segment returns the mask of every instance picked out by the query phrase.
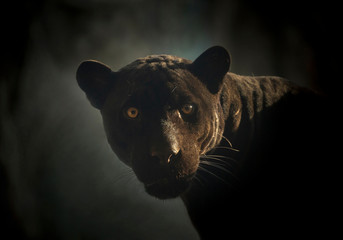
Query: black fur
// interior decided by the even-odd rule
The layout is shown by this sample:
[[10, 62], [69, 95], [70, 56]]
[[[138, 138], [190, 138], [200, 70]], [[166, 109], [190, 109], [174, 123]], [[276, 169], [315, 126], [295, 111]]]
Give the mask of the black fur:
[[[133, 168], [139, 180], [143, 182], [148, 193], [161, 199], [181, 196], [187, 208], [192, 221], [202, 239], [233, 239], [248, 236], [278, 239], [282, 237], [304, 236], [327, 236], [335, 233], [337, 229], [336, 221], [333, 217], [338, 201], [336, 166], [336, 159], [332, 150], [332, 119], [328, 117], [332, 104], [321, 96], [279, 77], [249, 77], [228, 73], [230, 58], [226, 50], [220, 47], [214, 47], [209, 49], [193, 62], [181, 58], [163, 55], [151, 56], [137, 60], [117, 72], [113, 72], [107, 67], [98, 62], [88, 61], [81, 64], [77, 73], [77, 80], [93, 105], [101, 110], [109, 143], [120, 159]], [[131, 106], [139, 110], [137, 117], [131, 119], [126, 112]], [[182, 109], [190, 104], [193, 110], [188, 113]]]

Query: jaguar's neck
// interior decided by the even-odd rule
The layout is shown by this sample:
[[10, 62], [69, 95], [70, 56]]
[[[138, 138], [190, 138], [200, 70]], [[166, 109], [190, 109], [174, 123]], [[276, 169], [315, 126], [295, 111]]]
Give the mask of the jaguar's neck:
[[274, 77], [266, 76], [256, 77], [242, 76], [232, 73], [228, 73], [225, 78], [223, 88], [221, 94], [221, 100], [225, 121], [225, 130], [224, 134], [238, 149], [249, 142], [251, 137], [254, 133], [262, 116], [266, 115], [266, 109], [271, 109], [271, 107], [279, 102], [287, 95], [297, 95], [300, 88], [288, 81], [279, 77]]

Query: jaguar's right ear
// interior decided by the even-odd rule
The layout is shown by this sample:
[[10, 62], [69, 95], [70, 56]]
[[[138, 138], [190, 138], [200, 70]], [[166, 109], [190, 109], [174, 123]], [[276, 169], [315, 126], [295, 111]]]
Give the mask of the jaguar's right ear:
[[109, 67], [102, 63], [94, 60], [89, 60], [81, 63], [77, 70], [76, 77], [79, 87], [86, 93], [87, 97], [91, 103], [95, 108], [101, 109], [104, 104], [109, 91], [115, 80], [115, 74]]
[[197, 58], [191, 65], [190, 69], [206, 86], [211, 93], [214, 94], [218, 93], [223, 83], [223, 79], [228, 71], [230, 66], [231, 60], [230, 56], [226, 49], [220, 46], [215, 46], [208, 49]]

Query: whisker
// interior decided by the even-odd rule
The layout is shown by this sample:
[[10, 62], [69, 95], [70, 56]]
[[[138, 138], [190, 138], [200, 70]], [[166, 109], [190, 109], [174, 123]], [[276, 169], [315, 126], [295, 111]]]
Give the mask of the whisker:
[[228, 162], [223, 159], [225, 159], [232, 160], [230, 161], [237, 162], [237, 160], [231, 157], [219, 155], [214, 155], [208, 154], [210, 155], [204, 155], [200, 157], [204, 158], [211, 159], [219, 160], [224, 162]]
[[206, 161], [202, 161], [201, 163], [206, 165], [214, 167], [223, 171], [230, 174], [231, 175], [233, 175], [233, 173], [228, 169], [220, 165], [216, 164], [212, 162]]
[[[227, 165], [231, 165], [230, 163], [226, 161], [221, 159], [208, 157], [206, 157], [202, 158], [201, 161], [202, 163], [202, 161], [206, 161], [210, 162], [207, 160], [213, 160], [217, 162], [217, 164], [221, 164], [223, 166]], [[203, 159], [204, 159], [206, 160], [202, 160]]]
[[135, 181], [135, 175], [132, 169], [128, 168], [124, 171], [123, 171], [116, 176], [112, 181], [113, 184], [122, 184], [123, 182], [127, 183], [131, 183], [134, 179]]
[[198, 183], [204, 187], [205, 185], [204, 181], [202, 180], [201, 179], [199, 174], [196, 174], [193, 179], [197, 181]]
[[203, 158], [207, 160], [201, 160], [201, 162], [211, 162], [211, 163], [219, 165], [223, 167], [232, 167], [234, 166], [230, 163], [226, 161], [221, 159], [211, 158]]
[[176, 86], [172, 89], [171, 93], [172, 93], [176, 90], [177, 86]]
[[222, 134], [222, 139], [226, 140], [226, 142], [230, 145], [231, 149], [233, 146], [231, 142], [230, 142], [228, 138], [227, 138], [223, 135]]
[[217, 146], [213, 148], [216, 149], [226, 149], [231, 150], [237, 152], [241, 151], [240, 150], [230, 147], [221, 146]]
[[199, 164], [198, 169], [203, 171], [211, 175], [220, 180], [226, 184], [229, 185], [229, 183], [222, 178], [218, 176], [204, 167], [200, 165]]

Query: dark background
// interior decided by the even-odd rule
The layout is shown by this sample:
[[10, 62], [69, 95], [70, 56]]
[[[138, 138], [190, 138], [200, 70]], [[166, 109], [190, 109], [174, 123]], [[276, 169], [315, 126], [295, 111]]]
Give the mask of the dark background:
[[161, 201], [148, 196], [132, 172], [117, 159], [110, 149], [106, 141], [99, 112], [90, 106], [75, 80], [75, 72], [80, 62], [86, 59], [98, 59], [117, 70], [139, 57], [151, 54], [171, 54], [193, 60], [205, 50], [214, 45], [226, 46], [232, 56], [231, 72], [248, 75], [278, 75], [331, 96], [339, 95], [341, 52], [341, 32], [339, 6], [331, 5], [330, 1], [307, 1], [229, 0], [225, 1], [189, 0], [170, 1], [152, 0], [65, 0], [33, 1], [2, 3], [1, 12], [0, 117], [0, 202], [2, 234], [9, 232], [14, 236], [27, 236], [31, 238], [68, 239], [198, 239], [180, 199]]

